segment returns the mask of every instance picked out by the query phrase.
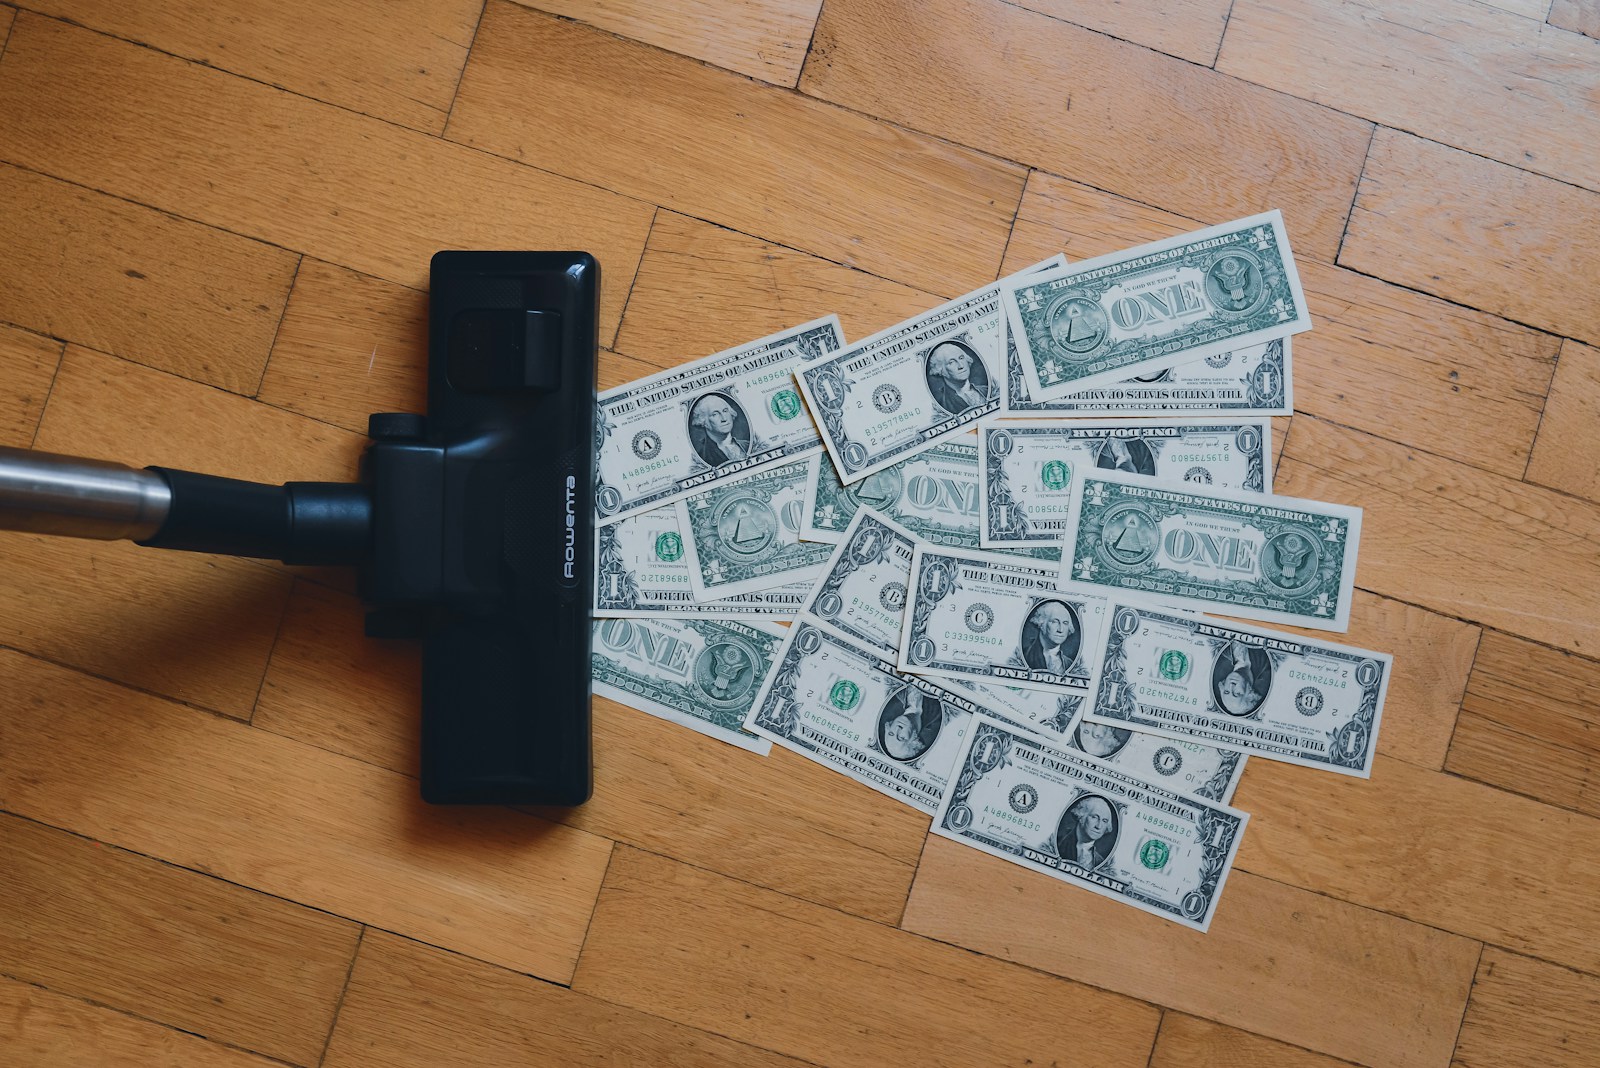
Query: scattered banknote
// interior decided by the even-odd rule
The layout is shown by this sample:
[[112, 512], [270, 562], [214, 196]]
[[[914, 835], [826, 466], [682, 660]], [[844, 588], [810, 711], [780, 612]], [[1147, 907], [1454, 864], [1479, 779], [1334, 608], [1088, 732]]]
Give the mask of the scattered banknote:
[[1212, 420], [1188, 419], [1126, 422], [1061, 421], [980, 423], [978, 438], [981, 540], [985, 548], [1011, 548], [1061, 543], [1075, 494], [1071, 473], [1082, 469], [1115, 471], [1160, 480], [1260, 492], [1270, 491], [1271, 427], [1269, 420]]
[[594, 612], [597, 617], [645, 617], [662, 615], [708, 617], [755, 616], [773, 618], [792, 618], [812, 591], [809, 583], [798, 582], [702, 603], [694, 599], [686, 545], [674, 504], [637, 514], [596, 529], [596, 574]]
[[998, 411], [1004, 386], [1004, 328], [998, 296], [1002, 283], [993, 283], [849, 346], [828, 357], [798, 366], [795, 375], [843, 483], [848, 485], [891, 466], [934, 443], [961, 433], [978, 419]]
[[828, 316], [605, 392], [597, 398], [595, 503], [600, 523], [609, 523], [630, 514], [651, 509], [759, 468], [811, 452], [820, 444], [817, 432], [794, 388], [793, 370], [807, 361], [819, 359], [843, 347], [843, 335], [836, 316]]
[[1105, 602], [1103, 594], [1059, 585], [1057, 569], [1050, 565], [995, 555], [920, 545], [914, 549], [909, 583], [911, 595], [898, 646], [898, 666], [911, 672], [993, 685], [1044, 690], [1064, 694], [1087, 694], [1090, 681], [1088, 652], [1097, 646]]
[[1112, 599], [1105, 636], [1094, 654], [1097, 665], [1095, 693], [1084, 714], [1091, 723], [1146, 730], [1297, 764], [1368, 778], [1392, 663], [1389, 655], [1191, 615], [1137, 600]]
[[772, 588], [799, 583], [808, 585], [821, 573], [832, 548], [826, 544], [799, 540], [799, 527], [805, 489], [806, 461], [801, 460], [766, 468], [733, 481], [716, 484], [674, 504], [688, 567], [690, 585], [695, 601], [717, 601]]
[[1132, 775], [1178, 790], [1229, 804], [1247, 758], [1241, 752], [1113, 724], [1084, 721], [1079, 713], [1090, 697], [1067, 696], [1038, 691], [952, 681], [955, 686], [969, 691], [985, 713], [1000, 721], [1043, 737], [1051, 746], [1086, 753]]
[[1008, 338], [1008, 386], [1002, 407], [1002, 414], [1084, 417], [1157, 417], [1182, 413], [1242, 417], [1288, 416], [1292, 414], [1292, 341], [1286, 337], [1106, 385], [1071, 393], [1052, 401], [1038, 401], [1030, 395], [1014, 339]]
[[953, 762], [976, 706], [965, 694], [941, 686], [934, 680], [901, 673], [889, 661], [856, 646], [802, 615], [793, 625], [745, 721], [746, 728], [931, 814], [946, 790]]
[[1289, 497], [1160, 484], [1144, 479], [1098, 471], [1081, 473], [1068, 523], [1061, 576], [1114, 594], [1123, 591], [1198, 610], [1327, 630], [1347, 630], [1362, 512], [1357, 508]]
[[1224, 804], [1176, 791], [1081, 754], [1054, 747], [1039, 738], [981, 715], [973, 720], [953, 773], [956, 780], [934, 817], [932, 832], [1204, 932], [1209, 927], [1249, 816]]
[[802, 609], [819, 623], [858, 646], [886, 659], [895, 659], [907, 601], [907, 589], [916, 539], [911, 533], [871, 509], [863, 507], [856, 512], [842, 542], [837, 545]]
[[[843, 486], [831, 461], [824, 455], [813, 456], [808, 469], [806, 499], [801, 537], [811, 540], [837, 542], [863, 504], [895, 521], [922, 540], [947, 547], [980, 548], [980, 513], [977, 444], [972, 436], [942, 441], [852, 485]], [[1014, 554], [1045, 560], [1059, 561], [1059, 547], [1045, 545], [1013, 550]]]
[[802, 536], [811, 540], [839, 542], [860, 507], [867, 506], [936, 544], [977, 546], [978, 522], [977, 457], [975, 439], [966, 437], [937, 443], [848, 486], [840, 482], [836, 468], [824, 454], [810, 459]]
[[1000, 283], [1000, 292], [1030, 398], [1046, 401], [1274, 340], [1309, 329], [1311, 324], [1280, 213], [1274, 211], [1039, 273], [1016, 274]]
[[591, 664], [594, 693], [765, 756], [770, 750], [770, 742], [745, 730], [742, 724], [787, 632], [782, 626], [754, 621], [694, 619], [689, 620], [613, 618], [595, 621]]

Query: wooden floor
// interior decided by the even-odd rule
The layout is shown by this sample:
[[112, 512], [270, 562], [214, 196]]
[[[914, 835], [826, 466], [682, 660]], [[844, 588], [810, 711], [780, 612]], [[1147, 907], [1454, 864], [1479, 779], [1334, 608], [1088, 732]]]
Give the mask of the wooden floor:
[[924, 816], [778, 748], [765, 760], [597, 699], [595, 800], [575, 812], [430, 810], [416, 797], [418, 659], [412, 647], [364, 640], [348, 575], [0, 534], [0, 1065], [358, 1066], [645, 1065], [1576, 1066], [1600, 1059], [1600, 0], [729, 0], [225, 0], [25, 0], [0, 15], [0, 443], [275, 482], [351, 478], [369, 412], [421, 405], [428, 256], [443, 247], [588, 248], [603, 262], [604, 387], [836, 310], [856, 338], [1059, 250], [1075, 259], [1279, 206], [1293, 239], [1316, 329], [1296, 340], [1295, 416], [1284, 424], [1277, 489], [1366, 509], [1350, 643], [1394, 652], [1396, 673], [1369, 782], [1252, 761], [1235, 801], [1253, 817], [1210, 934], [1199, 934], [935, 839]]

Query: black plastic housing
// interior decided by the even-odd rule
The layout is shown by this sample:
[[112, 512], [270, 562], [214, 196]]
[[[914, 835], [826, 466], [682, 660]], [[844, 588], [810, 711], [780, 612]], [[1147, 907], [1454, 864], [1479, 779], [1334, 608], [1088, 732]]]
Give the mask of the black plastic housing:
[[366, 630], [374, 636], [423, 638], [422, 794], [428, 802], [577, 805], [593, 792], [589, 696], [593, 549], [592, 460], [598, 339], [599, 264], [582, 252], [440, 252], [431, 263], [428, 416], [373, 416], [364, 474], [372, 495], [372, 551], [361, 573], [362, 594], [372, 607]]

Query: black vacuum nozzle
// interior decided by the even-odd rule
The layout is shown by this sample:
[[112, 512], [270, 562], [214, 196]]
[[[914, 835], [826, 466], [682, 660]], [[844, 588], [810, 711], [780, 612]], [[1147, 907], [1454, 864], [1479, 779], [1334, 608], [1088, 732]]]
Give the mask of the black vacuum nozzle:
[[359, 484], [291, 483], [276, 487], [163, 468], [139, 471], [111, 463], [0, 448], [0, 528], [109, 539], [129, 538], [147, 546], [280, 559], [293, 564], [358, 565], [371, 637], [415, 637], [424, 643], [422, 793], [428, 802], [578, 805], [592, 793], [590, 670], [595, 382], [598, 341], [599, 264], [587, 253], [462, 251], [437, 253], [431, 264], [428, 414], [374, 414]]

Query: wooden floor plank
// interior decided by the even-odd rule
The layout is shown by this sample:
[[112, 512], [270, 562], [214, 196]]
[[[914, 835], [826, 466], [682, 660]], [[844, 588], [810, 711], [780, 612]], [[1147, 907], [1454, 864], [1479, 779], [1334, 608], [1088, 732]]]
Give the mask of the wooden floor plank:
[[944, 298], [753, 237], [664, 210], [656, 218], [615, 347], [664, 369], [831, 313], [839, 315], [846, 339], [860, 339], [944, 302]]
[[33, 441], [63, 350], [62, 342], [21, 328], [0, 323], [0, 445], [26, 449]]
[[480, 11], [479, 0], [361, 0], [336, 4], [274, 0], [231, 0], [225, 5], [166, 0], [129, 5], [110, 0], [30, 0], [28, 8], [188, 59], [428, 133], [441, 133]]
[[1400, 132], [1380, 129], [1375, 137], [1339, 258], [1339, 264], [1486, 311], [1594, 344], [1600, 342], [1600, 289], [1571, 282], [1600, 276], [1600, 195]]
[[1552, 26], [1584, 34], [1592, 38], [1600, 38], [1600, 0], [1554, 0], [1549, 10], [1547, 21]]
[[0, 808], [303, 904], [560, 982], [569, 980], [612, 845], [604, 839], [503, 809], [441, 809], [422, 804], [415, 780], [254, 728], [130, 691], [11, 652], [0, 655]]
[[1560, 361], [1548, 397], [1525, 477], [1530, 481], [1600, 502], [1600, 436], [1593, 431], [1600, 422], [1600, 350], [1568, 339], [1563, 342]]
[[797, 82], [822, 0], [757, 0], [731, 5], [702, 0], [676, 0], [670, 3], [648, 3], [643, 0], [515, 0], [525, 6], [575, 19], [614, 33], [704, 61], [758, 79], [791, 88]]
[[0, 976], [0, 1045], [18, 1068], [80, 1068], [91, 1064], [98, 1068], [274, 1068], [281, 1063], [66, 996]]
[[602, 294], [602, 340], [611, 338], [653, 214], [651, 206], [455, 145], [38, 16], [19, 15], [0, 72], [0, 156], [14, 163], [416, 288], [426, 288], [429, 258], [441, 248], [583, 248], [600, 258], [609, 282]]
[[[1141, 1066], [1146, 1063], [1159, 1019], [1155, 1008], [1122, 997], [977, 956], [889, 927], [861, 920], [626, 848], [612, 861], [573, 988], [598, 997], [837, 1068], [913, 1061], [925, 1065], [1014, 1064], [1063, 1062]], [[1062, 1020], [1093, 1019], [1093, 1027], [1062, 1027]], [[1004, 1021], [1003, 1026], [972, 1026], [984, 1020]]]
[[1164, 1016], [1149, 1068], [1299, 1068], [1338, 1068], [1346, 1062], [1212, 1022], [1176, 1012], [1168, 1012]]
[[40, 450], [116, 461], [136, 468], [160, 466], [274, 484], [292, 481], [348, 481], [355, 477], [357, 456], [366, 442], [355, 434], [251, 400], [153, 370], [104, 354], [68, 345], [40, 426], [36, 447]]
[[15, 817], [0, 815], [0, 918], [0, 966], [10, 976], [300, 1065], [317, 1063], [355, 954], [359, 928], [355, 924]]
[[328, 1068], [476, 1068], [493, 1065], [617, 1066], [621, 1063], [706, 1068], [717, 1065], [783, 1068], [801, 1063], [753, 1047], [380, 932], [368, 932], [363, 941], [324, 1064]]
[[265, 402], [364, 434], [370, 412], [424, 412], [426, 408], [428, 344], [428, 293], [311, 258], [301, 264], [257, 397]]
[[289, 594], [290, 579], [276, 570], [238, 559], [148, 549], [125, 542], [101, 542], [5, 532], [0, 537], [0, 644], [240, 719], [249, 719]]
[[1215, 224], [1276, 207], [1285, 211], [1297, 251], [1331, 260], [1338, 245], [1371, 130], [1370, 124], [996, 0], [833, 0], [825, 5], [801, 85], [804, 92]]
[[1510, 1064], [1536, 1064], [1544, 1068], [1582, 1068], [1593, 1065], [1600, 1046], [1600, 979], [1489, 947], [1485, 952], [1463, 1025], [1454, 1063], [1462, 1068], [1495, 1068]]
[[[943, 839], [930, 838], [903, 922], [904, 928], [984, 954], [1016, 962], [1377, 1068], [1442, 1065], [1448, 1060], [1479, 952], [1477, 942], [1234, 870], [1210, 929], [1203, 934]], [[1243, 839], [1247, 848], [1255, 832], [1256, 814]]]
[[1593, 816], [1600, 816], [1600, 671], [1600, 662], [1580, 658], [1492, 632], [1486, 634], [1475, 663], [1446, 765], [1449, 771]]
[[1555, 809], [1510, 793], [1379, 756], [1370, 781], [1313, 773], [1270, 761], [1253, 761], [1245, 772], [1234, 803], [1254, 815], [1237, 858], [1245, 870], [1501, 946], [1592, 971], [1600, 970], [1600, 919], [1589, 906], [1600, 884], [1586, 853], [1572, 847], [1600, 831], [1600, 819]]
[[1600, 506], [1445, 459], [1303, 415], [1295, 419], [1273, 482], [1278, 493], [1357, 505], [1365, 510], [1356, 584], [1374, 592], [1399, 597], [1437, 611], [1590, 656], [1600, 655]]
[[259, 382], [299, 257], [285, 251], [15, 167], [0, 165], [0, 199], [8, 208], [0, 217], [0, 239], [7, 251], [0, 259], [0, 319], [236, 392], [252, 393]]
[[1021, 168], [777, 88], [757, 86], [733, 74], [497, 0], [489, 2], [447, 132], [449, 139], [597, 184], [947, 296], [970, 290], [995, 275], [1024, 179]]
[[1105, 3], [1101, 0], [1016, 0], [1018, 6], [1206, 66], [1213, 65], [1227, 23], [1230, 0], [1178, 0], [1155, 7], [1134, 3]]
[[1216, 69], [1247, 80], [1537, 173], [1595, 189], [1600, 187], [1600, 109], [1593, 105], [1600, 92], [1600, 43], [1529, 18], [1469, 0], [1239, 0], [1233, 6]]
[[3, 56], [4, 50], [9, 38], [9, 34], [16, 15], [16, 9], [8, 6], [0, 5], [0, 56]]
[[[1513, 477], [1520, 477], [1534, 439], [1560, 343], [1556, 338], [1303, 256], [1296, 256], [1314, 328], [1294, 338], [1295, 408]], [[1037, 171], [1031, 175], [1003, 269], [1012, 272], [1063, 248], [1070, 259], [1084, 259], [1192, 229], [1199, 223]], [[1287, 218], [1292, 240], [1299, 237], [1298, 219]]]
[[[783, 749], [761, 758], [605, 699], [594, 699], [595, 797], [578, 809], [544, 811], [550, 819], [855, 914], [891, 923], [901, 912], [927, 828], [928, 817]], [[421, 741], [418, 700], [419, 652], [415, 644], [372, 642], [362, 636], [360, 608], [354, 597], [302, 583], [297, 585], [266, 675], [255, 725], [406, 774], [416, 774]]]

